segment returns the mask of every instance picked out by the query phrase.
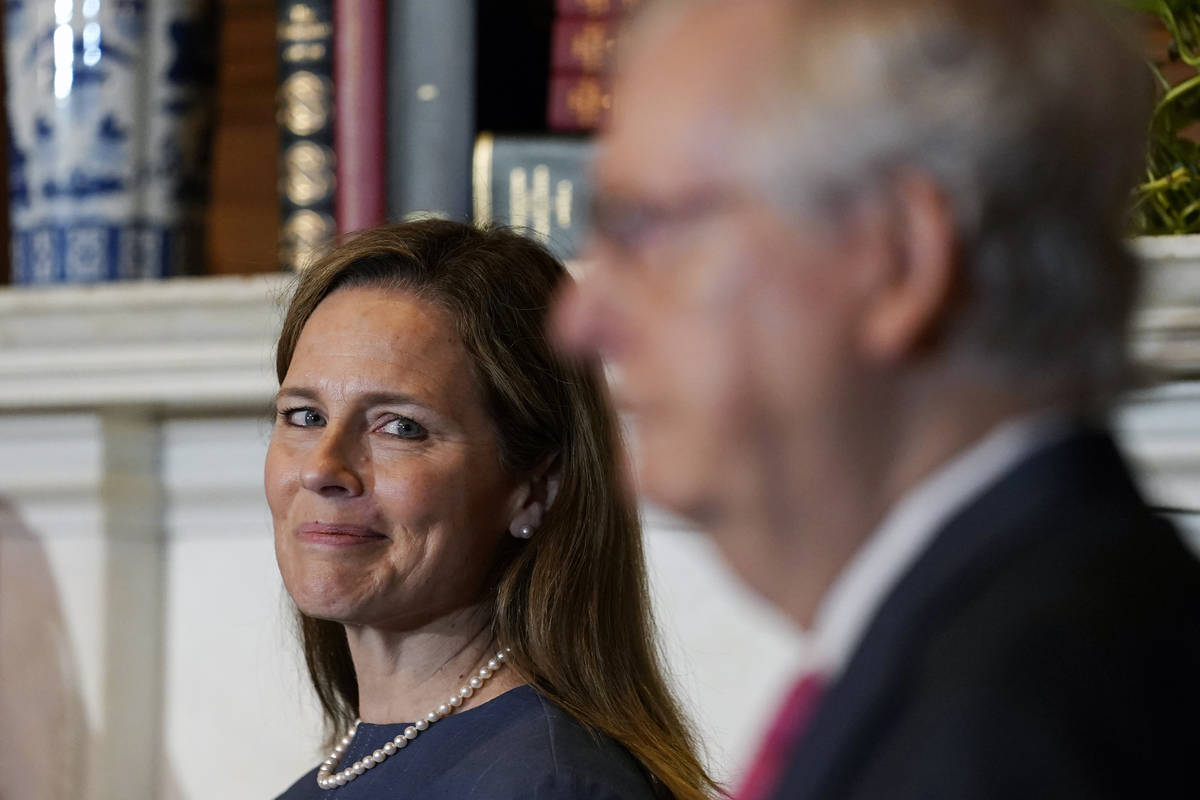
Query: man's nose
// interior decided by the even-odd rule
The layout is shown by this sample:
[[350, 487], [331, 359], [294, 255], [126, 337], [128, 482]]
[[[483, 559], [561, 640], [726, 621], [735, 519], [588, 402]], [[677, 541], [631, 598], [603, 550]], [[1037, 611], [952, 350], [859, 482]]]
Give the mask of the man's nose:
[[587, 358], [619, 356], [625, 338], [623, 313], [610, 300], [610, 287], [601, 272], [602, 265], [593, 263], [584, 267], [579, 280], [564, 287], [557, 296], [551, 319], [551, 336], [561, 350], [572, 355]]

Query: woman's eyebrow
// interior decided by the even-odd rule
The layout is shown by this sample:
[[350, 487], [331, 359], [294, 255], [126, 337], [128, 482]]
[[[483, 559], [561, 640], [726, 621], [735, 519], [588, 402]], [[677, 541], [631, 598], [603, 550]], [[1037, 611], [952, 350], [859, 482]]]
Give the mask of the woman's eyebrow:
[[285, 397], [293, 397], [306, 399], [315, 401], [319, 399], [318, 393], [313, 389], [305, 387], [293, 387], [289, 386], [280, 388], [276, 395], [276, 400]]
[[400, 392], [378, 391], [364, 393], [360, 398], [366, 405], [398, 405], [409, 404], [425, 406], [428, 405], [410, 394]]
[[[362, 394], [357, 398], [360, 403], [368, 406], [381, 405], [400, 405], [409, 404], [425, 406], [428, 405], [410, 394], [401, 392], [383, 391], [372, 391]], [[277, 392], [276, 399], [291, 397], [316, 401], [320, 399], [319, 392], [312, 388], [300, 386], [302, 387], [283, 387]]]

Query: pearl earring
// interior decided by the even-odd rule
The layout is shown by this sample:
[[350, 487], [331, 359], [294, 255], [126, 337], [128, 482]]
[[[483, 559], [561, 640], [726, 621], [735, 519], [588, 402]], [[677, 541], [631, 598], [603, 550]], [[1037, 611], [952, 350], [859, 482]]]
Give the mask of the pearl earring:
[[534, 529], [528, 525], [524, 525], [516, 531], [512, 532], [512, 535], [517, 538], [527, 539], [531, 538]]

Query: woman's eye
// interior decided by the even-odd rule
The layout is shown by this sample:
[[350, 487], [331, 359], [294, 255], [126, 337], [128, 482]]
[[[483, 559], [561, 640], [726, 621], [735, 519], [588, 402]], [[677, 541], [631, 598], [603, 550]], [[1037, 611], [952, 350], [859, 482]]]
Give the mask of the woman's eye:
[[425, 437], [427, 433], [426, 429], [419, 423], [411, 419], [403, 417], [399, 417], [388, 422], [380, 429], [384, 432], [400, 438], [411, 439], [420, 439]]
[[325, 418], [311, 408], [300, 408], [281, 411], [280, 414], [289, 425], [297, 427], [318, 427], [325, 425]]

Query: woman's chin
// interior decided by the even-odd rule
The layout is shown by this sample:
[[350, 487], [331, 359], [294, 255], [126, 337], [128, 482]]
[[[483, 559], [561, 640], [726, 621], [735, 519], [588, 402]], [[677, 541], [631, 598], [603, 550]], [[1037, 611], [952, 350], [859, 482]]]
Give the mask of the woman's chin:
[[329, 579], [327, 575], [317, 578], [310, 576], [302, 577], [298, 576], [290, 577], [285, 575], [284, 581], [285, 587], [293, 602], [300, 612], [312, 618], [352, 624], [360, 617], [362, 604], [356, 593], [339, 581]]
[[343, 601], [331, 600], [323, 598], [313, 598], [301, 593], [292, 593], [292, 598], [296, 607], [301, 613], [310, 618], [345, 624], [352, 624], [356, 622], [359, 615], [355, 613], [355, 609]]

